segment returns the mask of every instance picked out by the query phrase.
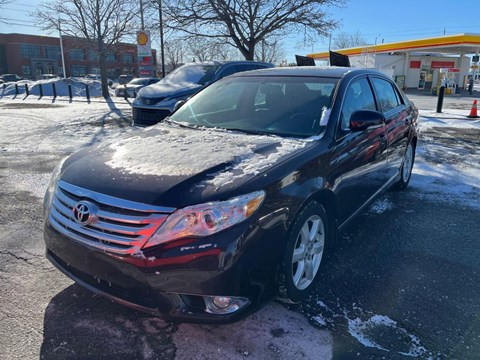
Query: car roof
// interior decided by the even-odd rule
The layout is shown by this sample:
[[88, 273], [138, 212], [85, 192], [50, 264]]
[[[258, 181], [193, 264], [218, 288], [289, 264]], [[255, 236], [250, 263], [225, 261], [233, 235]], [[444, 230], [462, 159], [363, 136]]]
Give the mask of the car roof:
[[192, 62], [186, 63], [183, 65], [214, 65], [221, 66], [231, 64], [263, 64], [271, 66], [273, 66], [273, 64], [265, 62], [248, 60], [237, 60], [233, 61], [223, 60], [210, 60], [212, 61]]
[[298, 66], [294, 67], [279, 67], [263, 69], [252, 71], [237, 73], [231, 76], [251, 76], [255, 75], [270, 76], [313, 76], [320, 77], [341, 78], [347, 74], [362, 74], [360, 73], [369, 74], [382, 74], [377, 71], [370, 69], [327, 66]]

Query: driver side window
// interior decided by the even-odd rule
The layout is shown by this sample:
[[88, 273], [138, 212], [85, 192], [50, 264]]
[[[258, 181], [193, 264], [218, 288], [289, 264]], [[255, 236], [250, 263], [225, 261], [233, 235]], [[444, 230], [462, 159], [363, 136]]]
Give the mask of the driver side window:
[[360, 110], [376, 110], [375, 100], [369, 83], [366, 78], [361, 78], [353, 81], [347, 90], [342, 107], [340, 118], [340, 125], [342, 131], [350, 131], [350, 118], [353, 112]]

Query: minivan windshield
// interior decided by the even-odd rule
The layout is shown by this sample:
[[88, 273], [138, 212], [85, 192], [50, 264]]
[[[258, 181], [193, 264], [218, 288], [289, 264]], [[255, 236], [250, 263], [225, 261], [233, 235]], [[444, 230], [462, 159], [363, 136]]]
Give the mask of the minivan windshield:
[[260, 134], [273, 134], [282, 136], [305, 137], [317, 135], [324, 131], [333, 95], [338, 79], [330, 78], [291, 76], [243, 76], [222, 79], [209, 86], [190, 99], [168, 119], [186, 126], [220, 128]]
[[161, 82], [180, 83], [190, 83], [202, 85], [206, 84], [214, 78], [215, 74], [219, 67], [218, 65], [194, 64], [186, 64], [175, 70], [166, 76]]

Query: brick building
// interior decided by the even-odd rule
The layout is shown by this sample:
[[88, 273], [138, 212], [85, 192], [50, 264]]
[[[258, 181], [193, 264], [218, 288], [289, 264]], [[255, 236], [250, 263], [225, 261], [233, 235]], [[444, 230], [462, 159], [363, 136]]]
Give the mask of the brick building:
[[[61, 56], [60, 38], [54, 37], [20, 34], [0, 34], [0, 74], [13, 73], [25, 78], [36, 79], [42, 74], [55, 74], [63, 76], [63, 72]], [[100, 74], [98, 55], [90, 44], [86, 39], [64, 36], [63, 42], [66, 76], [83, 76], [87, 74]], [[107, 74], [109, 78], [115, 79], [122, 74], [130, 74], [138, 76], [137, 45], [122, 43], [118, 43], [107, 55]], [[153, 50], [153, 60], [155, 63], [155, 51]]]

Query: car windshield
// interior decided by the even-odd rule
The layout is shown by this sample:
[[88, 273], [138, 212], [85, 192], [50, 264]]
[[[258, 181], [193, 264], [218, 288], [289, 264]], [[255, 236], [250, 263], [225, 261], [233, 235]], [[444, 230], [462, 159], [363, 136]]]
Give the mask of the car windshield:
[[214, 78], [215, 74], [219, 67], [218, 65], [192, 64], [187, 64], [175, 70], [166, 76], [163, 80], [163, 82], [178, 83], [190, 83], [202, 85], [206, 84]]
[[137, 78], [130, 81], [129, 84], [134, 85], [146, 85], [148, 83], [149, 79], [147, 78]]
[[282, 136], [305, 137], [317, 135], [324, 131], [330, 108], [335, 87], [338, 80], [333, 78], [307, 77], [298, 77], [247, 76], [243, 77], [226, 78], [211, 85], [193, 97], [171, 116], [169, 120], [193, 127], [213, 127], [262, 134], [273, 134]]

